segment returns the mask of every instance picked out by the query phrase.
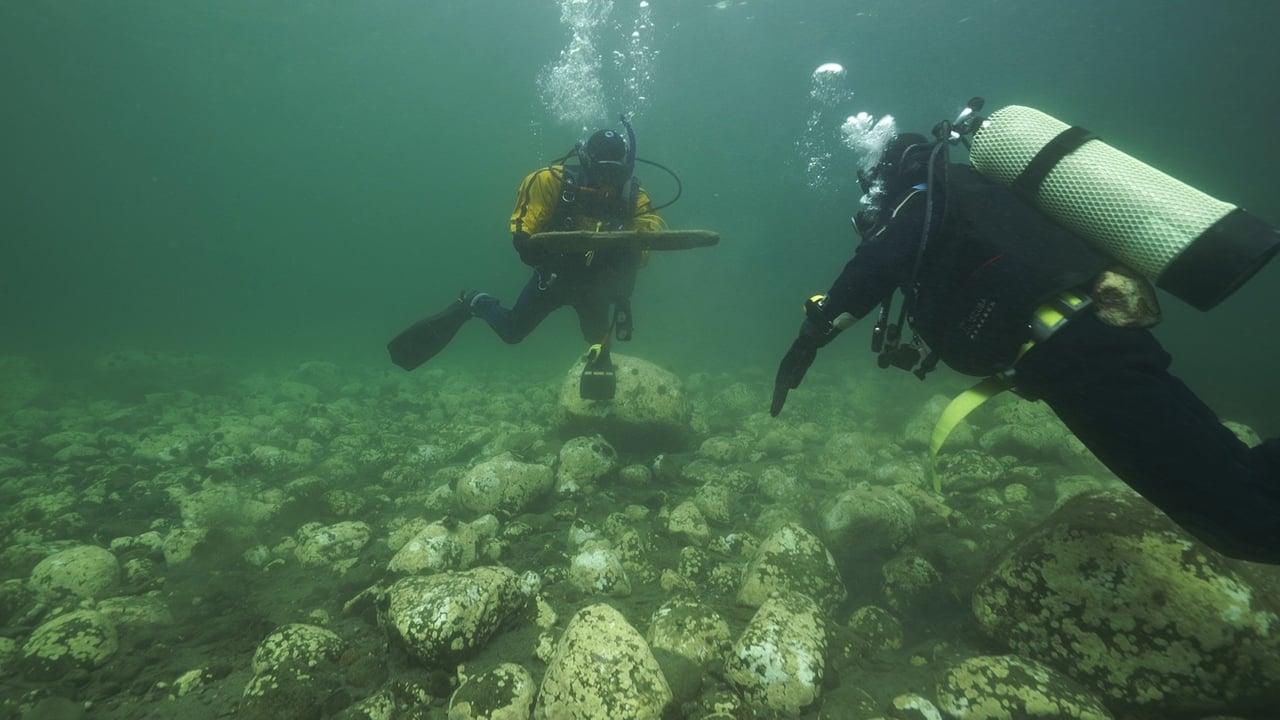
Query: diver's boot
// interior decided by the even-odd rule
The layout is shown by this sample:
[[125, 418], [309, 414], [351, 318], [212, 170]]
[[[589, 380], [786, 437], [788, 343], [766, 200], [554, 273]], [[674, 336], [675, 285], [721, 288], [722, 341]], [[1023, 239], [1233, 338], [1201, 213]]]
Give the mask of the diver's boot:
[[393, 363], [406, 370], [412, 370], [431, 359], [446, 347], [464, 323], [474, 316], [470, 300], [478, 293], [472, 293], [470, 297], [462, 295], [443, 310], [419, 321], [402, 332], [389, 342], [387, 347]]

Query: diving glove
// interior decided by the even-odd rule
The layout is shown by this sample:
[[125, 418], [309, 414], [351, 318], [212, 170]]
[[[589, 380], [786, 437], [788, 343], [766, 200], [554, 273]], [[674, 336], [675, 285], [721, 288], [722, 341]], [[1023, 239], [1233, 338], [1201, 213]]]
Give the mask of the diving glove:
[[808, 370], [816, 358], [817, 350], [830, 342], [843, 328], [827, 319], [822, 311], [822, 303], [825, 297], [818, 294], [809, 299], [805, 306], [806, 317], [802, 324], [798, 335], [780, 364], [777, 372], [770, 413], [774, 418], [779, 415], [791, 390], [798, 388]]
[[517, 232], [513, 234], [513, 245], [523, 263], [532, 267], [537, 267], [547, 262], [550, 258], [551, 254], [532, 245], [529, 234], [521, 232]]

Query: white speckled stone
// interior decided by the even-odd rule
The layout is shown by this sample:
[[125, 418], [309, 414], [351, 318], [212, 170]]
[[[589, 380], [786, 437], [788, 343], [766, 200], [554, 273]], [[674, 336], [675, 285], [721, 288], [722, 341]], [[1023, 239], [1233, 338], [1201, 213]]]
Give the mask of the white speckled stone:
[[819, 699], [826, 664], [827, 638], [821, 610], [813, 600], [799, 592], [773, 596], [761, 606], [731, 650], [725, 669], [728, 680], [752, 706], [765, 713], [796, 718]]
[[647, 643], [617, 610], [608, 605], [596, 604], [582, 609], [572, 618], [559, 642], [542, 682], [534, 718], [539, 720], [659, 720], [672, 698], [672, 693]]
[[523, 606], [524, 597], [520, 592], [519, 577], [512, 571], [503, 567], [481, 567], [469, 571], [441, 573], [427, 577], [414, 576], [401, 579], [389, 588], [387, 613], [390, 631], [422, 662], [434, 664], [460, 657], [479, 648], [493, 636], [507, 619]]
[[82, 598], [101, 598], [119, 583], [120, 569], [118, 561], [110, 551], [97, 546], [81, 545], [52, 554], [38, 563], [32, 571], [29, 581], [29, 588], [43, 599], [50, 599], [69, 594]]

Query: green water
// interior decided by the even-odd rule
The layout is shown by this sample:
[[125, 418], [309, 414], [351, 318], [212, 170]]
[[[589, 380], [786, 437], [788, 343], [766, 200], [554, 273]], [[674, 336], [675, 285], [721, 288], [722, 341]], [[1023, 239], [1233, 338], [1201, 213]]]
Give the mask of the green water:
[[[208, 0], [0, 0], [0, 356], [29, 358], [51, 389], [38, 405], [70, 419], [95, 397], [129, 395], [95, 370], [95, 359], [114, 349], [198, 354], [231, 365], [235, 378], [287, 372], [306, 361], [329, 361], [351, 373], [343, 402], [362, 404], [361, 427], [399, 442], [397, 424], [431, 409], [405, 405], [385, 381], [387, 339], [466, 290], [482, 289], [512, 302], [530, 274], [511, 249], [507, 223], [521, 178], [569, 149], [590, 130], [548, 103], [539, 83], [572, 37], [553, 0]], [[824, 62], [842, 63], [852, 98], [827, 111], [829, 121], [861, 111], [896, 116], [900, 129], [926, 130], [980, 94], [990, 105], [1027, 104], [1098, 132], [1108, 142], [1215, 196], [1279, 223], [1275, 28], [1280, 26], [1280, 4], [1266, 0], [969, 0], [649, 0], [652, 25], [644, 34], [652, 76], [642, 103], [623, 100], [610, 52], [625, 48], [639, 1], [619, 0], [596, 40], [605, 59], [607, 118], [634, 111], [641, 155], [671, 166], [685, 183], [683, 199], [663, 214], [672, 227], [714, 229], [724, 237], [719, 247], [656, 256], [641, 274], [635, 298], [635, 340], [623, 350], [696, 380], [691, 395], [707, 400], [735, 381], [749, 384], [765, 410], [768, 383], [800, 320], [802, 299], [829, 286], [856, 246], [849, 222], [861, 194], [851, 176], [837, 177], [825, 192], [810, 186], [797, 148], [810, 116], [810, 73]], [[1280, 296], [1280, 265], [1276, 263], [1208, 315], [1164, 295], [1165, 321], [1156, 333], [1175, 358], [1174, 370], [1219, 413], [1270, 436], [1280, 432], [1280, 336], [1272, 327]], [[431, 402], [455, 388], [483, 408], [432, 417], [433, 426], [470, 429], [509, 418], [494, 407], [509, 403], [522, 433], [553, 412], [555, 384], [583, 349], [576, 318], [565, 308], [519, 346], [508, 346], [475, 321], [413, 383]], [[943, 369], [923, 388], [907, 374], [878, 372], [861, 326], [824, 351], [797, 401], [799, 417], [894, 433], [925, 397], [963, 386], [959, 377]], [[99, 542], [148, 529], [142, 513], [77, 525], [73, 539]], [[252, 646], [275, 625], [263, 624], [211, 655], [243, 675]], [[529, 661], [527, 628], [492, 645], [484, 661]], [[113, 717], [165, 717], [157, 692], [113, 706]], [[173, 676], [200, 663], [200, 651], [170, 639], [183, 659], [146, 682]], [[666, 176], [642, 165], [639, 175], [659, 202], [676, 190]], [[637, 594], [634, 622], [640, 625], [662, 598], [653, 583]], [[344, 586], [336, 608], [322, 584], [296, 592], [335, 611], [358, 587]], [[203, 593], [203, 579], [178, 573], [168, 579], [180, 598]], [[130, 684], [126, 678], [78, 694], [58, 686], [64, 695], [99, 701]], [[142, 392], [202, 390], [179, 380], [167, 386], [143, 383], [128, 401], [143, 404]], [[33, 449], [31, 456], [52, 488], [66, 472]], [[37, 436], [0, 434], [0, 455], [18, 453]], [[248, 385], [238, 415], [267, 414]], [[538, 531], [561, 540], [563, 518], [548, 513]], [[660, 506], [669, 498], [636, 491], [619, 501]], [[865, 391], [873, 402], [854, 413], [836, 402]], [[33, 520], [26, 529], [49, 541], [67, 538]], [[275, 623], [294, 621], [280, 603], [261, 613]], [[208, 704], [231, 708], [238, 685]], [[600, 504], [590, 511], [599, 522], [613, 509]], [[34, 686], [5, 686], [9, 700]], [[734, 635], [751, 614], [737, 610]], [[305, 573], [273, 582], [305, 582]]]
[[[206, 3], [8, 2], [0, 6], [1, 135], [5, 143], [1, 224], [5, 347], [75, 364], [102, 348], [145, 345], [268, 362], [318, 358], [378, 364], [386, 337], [463, 288], [486, 288], [512, 300], [527, 272], [510, 250], [504, 222], [523, 174], [570, 148], [582, 131], [558, 123], [539, 99], [536, 78], [569, 37], [552, 2]], [[809, 71], [825, 61], [844, 63], [856, 96], [847, 110], [895, 114], [903, 127], [927, 127], [973, 95], [1033, 105], [1089, 126], [1117, 145], [1179, 177], [1272, 219], [1280, 217], [1271, 176], [1275, 152], [1272, 34], [1280, 9], [1268, 2], [988, 2], [805, 2], [655, 3], [652, 45], [659, 50], [650, 102], [637, 122], [643, 154], [674, 166], [687, 183], [686, 197], [667, 214], [672, 225], [721, 230], [725, 244], [716, 250], [660, 258], [640, 280], [636, 350], [685, 368], [770, 365], [792, 332], [798, 299], [827, 285], [853, 247], [846, 220], [857, 197], [852, 183], [826, 203], [808, 191], [793, 147], [804, 126]], [[1262, 398], [1273, 396], [1280, 345], [1256, 322], [1280, 291], [1272, 268], [1210, 316], [1167, 302], [1171, 322], [1161, 331], [1188, 380], [1219, 406], [1276, 429]], [[556, 365], [576, 351], [574, 322], [561, 313], [521, 348], [504, 348], [479, 327], [469, 328], [441, 364]], [[865, 353], [836, 351], [830, 360], [868, 368]], [[665, 196], [664, 177], [641, 174]]]

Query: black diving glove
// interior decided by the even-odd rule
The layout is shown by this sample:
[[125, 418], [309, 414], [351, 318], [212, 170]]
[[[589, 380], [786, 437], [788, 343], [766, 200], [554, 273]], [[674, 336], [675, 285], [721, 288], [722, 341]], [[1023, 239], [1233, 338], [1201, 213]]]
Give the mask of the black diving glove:
[[530, 235], [522, 232], [517, 232], [513, 234], [513, 245], [523, 263], [532, 267], [537, 267], [544, 264], [551, 258], [551, 254], [539, 249], [534, 248], [530, 240]]
[[782, 360], [777, 372], [773, 397], [770, 410], [771, 416], [777, 417], [782, 410], [790, 390], [798, 388], [808, 370], [816, 358], [817, 350], [830, 342], [840, 331], [821, 315], [819, 301], [815, 296], [806, 306], [806, 318], [801, 325], [799, 334]]

